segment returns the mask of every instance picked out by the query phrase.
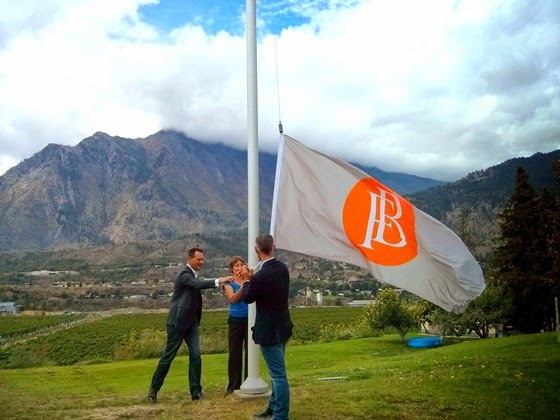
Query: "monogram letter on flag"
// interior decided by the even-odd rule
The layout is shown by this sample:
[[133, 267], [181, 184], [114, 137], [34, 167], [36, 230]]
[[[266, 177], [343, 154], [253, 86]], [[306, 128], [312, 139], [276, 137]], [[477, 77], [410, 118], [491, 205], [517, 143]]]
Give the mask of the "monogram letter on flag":
[[444, 225], [426, 214], [361, 170], [341, 160], [310, 149], [284, 134], [279, 147], [271, 223], [271, 231], [277, 248], [351, 264], [368, 269], [377, 280], [408, 291], [447, 310], [462, 313], [471, 301], [483, 292], [485, 283], [481, 268], [459, 237]]

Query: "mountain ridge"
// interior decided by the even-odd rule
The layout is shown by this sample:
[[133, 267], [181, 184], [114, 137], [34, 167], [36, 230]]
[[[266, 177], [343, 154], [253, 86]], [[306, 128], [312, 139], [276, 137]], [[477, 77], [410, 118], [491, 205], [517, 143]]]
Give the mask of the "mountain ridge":
[[[173, 130], [162, 130], [144, 138], [130, 139], [98, 132], [72, 146], [50, 143], [43, 149], [0, 176], [0, 251], [23, 249], [48, 249], [54, 247], [113, 244], [151, 240], [173, 240], [192, 233], [214, 234], [247, 228], [247, 153], [218, 143], [212, 144], [202, 143]], [[443, 182], [406, 174], [388, 173], [376, 168], [359, 167], [401, 195], [444, 184]], [[260, 223], [264, 228], [268, 226], [271, 207], [276, 161], [276, 155], [260, 152], [259, 157]]]
[[489, 168], [472, 172], [460, 180], [414, 193], [407, 197], [416, 207], [437, 219], [456, 232], [461, 233], [462, 239], [467, 242], [473, 253], [479, 258], [484, 260], [491, 252], [499, 232], [499, 228], [496, 216], [500, 213], [507, 204], [515, 188], [515, 180], [517, 167], [521, 165], [527, 173], [529, 182], [534, 189], [540, 195], [545, 187], [555, 196], [560, 196], [560, 185], [556, 184], [553, 172], [553, 161], [560, 161], [560, 149], [547, 153], [538, 152], [528, 157], [512, 158]]

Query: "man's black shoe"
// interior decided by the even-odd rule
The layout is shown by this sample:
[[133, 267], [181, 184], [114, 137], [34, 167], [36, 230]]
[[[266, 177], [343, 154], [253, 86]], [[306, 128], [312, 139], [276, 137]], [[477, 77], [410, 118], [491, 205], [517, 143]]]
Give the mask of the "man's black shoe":
[[263, 419], [270, 418], [273, 416], [273, 410], [270, 408], [268, 406], [265, 410], [260, 413], [256, 413], [255, 416], [255, 418], [259, 419]]
[[156, 390], [153, 388], [151, 386], [147, 397], [149, 402], [152, 403], [156, 403], [157, 401], [157, 390]]
[[198, 400], [205, 399], [205, 398], [202, 393], [197, 393], [199, 394], [193, 394], [192, 397], [193, 402], [194, 400]]

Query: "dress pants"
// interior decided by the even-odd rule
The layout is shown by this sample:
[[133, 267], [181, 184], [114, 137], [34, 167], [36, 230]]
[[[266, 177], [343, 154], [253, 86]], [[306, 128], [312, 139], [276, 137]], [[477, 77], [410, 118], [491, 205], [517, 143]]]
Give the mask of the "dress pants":
[[[228, 370], [228, 375], [229, 381], [227, 389], [228, 393], [241, 388], [240, 387], [244, 379], [246, 379], [248, 375], [248, 357], [247, 353], [248, 339], [248, 317], [234, 317], [230, 315], [228, 319], [228, 343], [229, 347]], [[243, 350], [245, 353], [244, 364], [245, 368], [243, 377]]]
[[158, 363], [156, 370], [153, 376], [151, 385], [155, 390], [159, 391], [169, 370], [170, 366], [176, 355], [184, 339], [188, 348], [189, 354], [189, 365], [188, 372], [190, 392], [192, 396], [202, 392], [201, 379], [201, 370], [202, 364], [200, 348], [200, 341], [199, 328], [196, 322], [190, 329], [186, 330], [178, 329], [171, 325], [167, 325], [167, 341], [166, 348]]

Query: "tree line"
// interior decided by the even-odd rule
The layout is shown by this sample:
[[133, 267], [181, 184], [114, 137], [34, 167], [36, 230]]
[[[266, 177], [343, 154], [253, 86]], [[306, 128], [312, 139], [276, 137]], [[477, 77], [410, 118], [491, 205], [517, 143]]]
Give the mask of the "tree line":
[[[499, 216], [500, 234], [497, 248], [491, 261], [488, 273], [489, 286], [504, 294], [511, 304], [511, 310], [508, 321], [518, 329], [527, 333], [551, 329], [555, 318], [554, 298], [560, 296], [560, 209], [559, 194], [553, 195], [546, 186], [539, 195], [529, 182], [527, 172], [519, 165], [516, 175], [516, 187], [506, 207]], [[556, 192], [560, 191], [560, 161], [553, 161], [553, 169]]]

